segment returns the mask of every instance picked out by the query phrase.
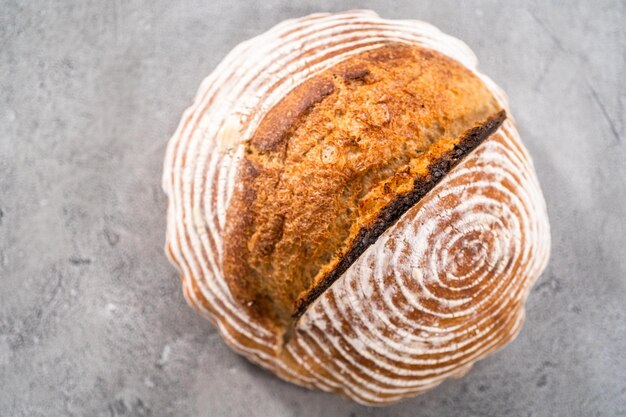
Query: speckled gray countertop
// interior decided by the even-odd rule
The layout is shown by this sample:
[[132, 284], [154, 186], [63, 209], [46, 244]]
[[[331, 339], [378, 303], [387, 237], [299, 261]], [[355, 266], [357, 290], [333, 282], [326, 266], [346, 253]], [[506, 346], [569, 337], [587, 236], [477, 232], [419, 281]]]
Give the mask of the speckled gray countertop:
[[[626, 416], [626, 3], [620, 1], [542, 2], [478, 1], [321, 1], [302, 3], [287, 0], [243, 1], [10, 1], [0, 1], [0, 416], [596, 416]], [[176, 274], [163, 254], [166, 200], [159, 185], [164, 147], [201, 81], [232, 47], [284, 19], [319, 11], [337, 11], [357, 7], [376, 9], [383, 17], [423, 19], [466, 41], [479, 56], [481, 69], [507, 90], [522, 136], [533, 156], [548, 205], [553, 238], [551, 263], [528, 299], [526, 324], [516, 342], [480, 363], [463, 379], [450, 381], [422, 396], [385, 408], [367, 408], [327, 394], [313, 392], [284, 383], [231, 352], [212, 327], [185, 304]]]

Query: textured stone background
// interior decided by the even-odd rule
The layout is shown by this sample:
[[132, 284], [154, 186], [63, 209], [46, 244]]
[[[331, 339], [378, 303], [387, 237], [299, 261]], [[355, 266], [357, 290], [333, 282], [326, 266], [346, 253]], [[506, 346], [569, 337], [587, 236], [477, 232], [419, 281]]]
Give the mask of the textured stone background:
[[[313, 1], [296, 5], [289, 0], [241, 1], [101, 1], [0, 1], [0, 416], [611, 416], [626, 415], [626, 83], [626, 3], [620, 1], [543, 2], [361, 1]], [[373, 8], [385, 17], [423, 19], [466, 41], [478, 54], [482, 69], [507, 90], [524, 140], [533, 155], [549, 208], [553, 236], [552, 261], [528, 301], [527, 323], [517, 340], [501, 352], [477, 364], [466, 378], [449, 382], [423, 396], [382, 409], [366, 408], [342, 399], [292, 386], [262, 371], [229, 350], [212, 327], [185, 305], [176, 274], [162, 253], [166, 202], [159, 185], [164, 147], [200, 82], [233, 46], [285, 19], [318, 11], [342, 10], [355, 7]]]

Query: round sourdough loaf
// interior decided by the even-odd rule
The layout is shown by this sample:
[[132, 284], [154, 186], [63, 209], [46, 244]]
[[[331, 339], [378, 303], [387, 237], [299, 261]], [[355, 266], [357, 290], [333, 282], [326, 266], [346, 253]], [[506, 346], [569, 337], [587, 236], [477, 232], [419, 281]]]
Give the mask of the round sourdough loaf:
[[365, 404], [385, 404], [422, 392], [450, 377], [462, 375], [477, 360], [507, 344], [519, 332], [523, 319], [525, 298], [548, 261], [550, 238], [545, 205], [530, 158], [519, 138], [502, 93], [491, 80], [476, 71], [477, 60], [466, 45], [423, 22], [385, 20], [366, 10], [335, 14], [317, 14], [279, 24], [271, 30], [236, 47], [203, 83], [168, 146], [162, 183], [169, 199], [166, 251], [180, 271], [186, 300], [215, 324], [229, 346], [290, 382], [343, 395]]

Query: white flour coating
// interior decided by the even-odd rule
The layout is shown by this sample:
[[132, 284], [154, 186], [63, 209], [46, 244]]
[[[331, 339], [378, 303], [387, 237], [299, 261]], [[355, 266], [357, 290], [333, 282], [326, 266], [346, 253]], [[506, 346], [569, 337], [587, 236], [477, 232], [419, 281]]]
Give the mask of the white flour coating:
[[447, 378], [464, 374], [473, 362], [509, 342], [519, 332], [524, 316], [523, 303], [529, 290], [545, 266], [549, 255], [550, 237], [545, 205], [531, 162], [510, 119], [451, 172], [440, 183], [381, 236], [302, 316], [291, 339], [281, 351], [275, 333], [252, 320], [231, 294], [221, 270], [226, 211], [236, 185], [237, 171], [245, 145], [267, 112], [300, 83], [354, 55], [395, 41], [434, 49], [462, 63], [481, 78], [506, 109], [506, 96], [490, 79], [476, 72], [477, 59], [466, 45], [423, 22], [386, 20], [369, 11], [354, 11], [338, 14], [318, 14], [282, 23], [267, 32], [236, 47], [204, 81], [169, 144], [164, 165], [163, 187], [169, 198], [166, 252], [180, 271], [185, 298], [216, 325], [226, 341], [238, 352], [292, 382], [342, 394], [364, 404], [380, 404], [398, 400], [435, 386]]

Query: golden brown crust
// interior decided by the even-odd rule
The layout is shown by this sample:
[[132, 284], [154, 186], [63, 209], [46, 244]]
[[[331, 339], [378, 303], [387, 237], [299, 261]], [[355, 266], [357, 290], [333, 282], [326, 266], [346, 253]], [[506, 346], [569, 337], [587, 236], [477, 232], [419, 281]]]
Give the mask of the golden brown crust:
[[[295, 302], [294, 307], [293, 317], [298, 318], [306, 311], [307, 307], [339, 278], [369, 246], [375, 242], [378, 237], [401, 217], [408, 209], [412, 207], [428, 192], [454, 167], [466, 156], [499, 128], [506, 118], [506, 112], [502, 110], [481, 123], [465, 132], [460, 140], [449, 150], [442, 153], [437, 150], [429, 150], [422, 155], [423, 159], [427, 161], [427, 170], [423, 172], [412, 171], [410, 165], [382, 183], [378, 188], [382, 188], [377, 195], [384, 203], [377, 202], [378, 206], [376, 210], [369, 212], [371, 220], [358, 226], [358, 230], [351, 241], [347, 246], [346, 252], [321, 270], [312, 286], [302, 293]], [[400, 181], [411, 184], [409, 191], [398, 192]]]
[[[260, 320], [281, 329], [289, 325], [296, 301], [300, 299], [296, 313], [301, 313], [311, 299], [312, 288], [324, 289], [329, 275], [343, 261], [349, 265], [348, 254], [354, 256], [357, 243], [366, 241], [364, 233], [385, 213], [384, 209], [414, 189], [414, 180], [440, 174], [436, 165], [458, 150], [466, 131], [501, 110], [486, 86], [466, 68], [441, 54], [415, 46], [390, 44], [384, 47], [355, 56], [306, 82], [294, 90], [269, 112], [248, 144], [238, 179], [239, 186], [228, 209], [223, 268], [230, 288], [236, 298]], [[391, 220], [387, 219], [384, 227], [374, 228], [379, 232], [389, 225]], [[467, 148], [456, 157], [461, 158], [472, 149]]]
[[304, 116], [313, 106], [321, 101], [334, 91], [334, 85], [331, 79], [321, 77], [313, 79], [309, 82], [298, 87], [287, 96], [276, 106], [272, 109], [264, 119], [251, 140], [251, 145], [261, 151], [275, 151], [285, 145], [288, 133], [300, 118]]
[[[335, 15], [319, 14], [286, 22], [236, 48], [202, 85], [169, 144], [164, 166], [163, 186], [169, 198], [166, 251], [180, 271], [186, 300], [214, 323], [224, 339], [234, 350], [289, 382], [342, 395], [366, 405], [387, 404], [418, 394], [467, 371], [473, 363], [509, 343], [518, 334], [524, 318], [524, 302], [531, 287], [546, 266], [550, 244], [549, 225], [544, 201], [529, 157], [510, 118], [470, 154], [466, 154], [497, 125], [499, 106], [507, 107], [504, 93], [484, 75], [477, 72], [476, 59], [467, 46], [424, 22], [392, 22], [364, 10]], [[301, 288], [303, 316], [291, 317], [298, 293]], [[457, 64], [435, 54], [399, 42], [437, 51], [453, 59]], [[340, 264], [350, 265], [333, 283], [332, 274], [340, 275]], [[317, 291], [323, 293], [311, 303], [305, 300]], [[429, 191], [432, 180], [442, 179]], [[450, 170], [458, 158], [464, 159]]]

